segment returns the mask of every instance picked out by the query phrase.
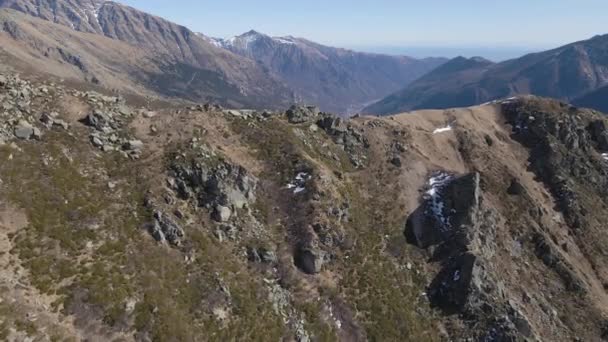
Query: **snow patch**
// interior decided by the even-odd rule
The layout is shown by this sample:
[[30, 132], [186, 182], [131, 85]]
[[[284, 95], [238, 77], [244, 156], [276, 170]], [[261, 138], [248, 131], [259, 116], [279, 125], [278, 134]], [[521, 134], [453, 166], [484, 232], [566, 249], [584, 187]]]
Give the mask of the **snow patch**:
[[291, 45], [295, 45], [295, 42], [294, 42], [288, 38], [280, 37], [273, 37], [272, 39], [276, 42], [282, 44]]
[[449, 217], [445, 215], [445, 205], [443, 197], [443, 191], [448, 184], [454, 179], [454, 176], [445, 172], [435, 172], [429, 179], [427, 184], [428, 188], [424, 195], [424, 198], [427, 202], [427, 207], [425, 214], [434, 217], [440, 224], [440, 230], [443, 232], [449, 231], [451, 227]]
[[504, 99], [499, 99], [487, 102], [480, 105], [481, 106], [496, 104], [507, 104], [515, 102], [519, 98], [516, 96], [512, 97], [511, 97]]
[[435, 129], [433, 132], [433, 134], [438, 134], [450, 131], [452, 130], [452, 128], [451, 124], [448, 124], [447, 126], [440, 128]]
[[602, 153], [601, 156], [604, 160], [608, 161], [608, 153]]
[[228, 39], [224, 41], [224, 45], [228, 46], [237, 47], [248, 49], [249, 45], [253, 43], [262, 37], [262, 35], [256, 32], [252, 31], [239, 36], [235, 36]]
[[217, 47], [222, 47], [225, 45], [222, 42], [216, 39], [211, 38], [211, 39], [208, 40], [208, 42]]
[[287, 189], [293, 189], [293, 193], [296, 194], [300, 193], [305, 191], [306, 189], [305, 185], [312, 177], [311, 175], [305, 172], [301, 172], [296, 175], [296, 177], [291, 182], [287, 184]]

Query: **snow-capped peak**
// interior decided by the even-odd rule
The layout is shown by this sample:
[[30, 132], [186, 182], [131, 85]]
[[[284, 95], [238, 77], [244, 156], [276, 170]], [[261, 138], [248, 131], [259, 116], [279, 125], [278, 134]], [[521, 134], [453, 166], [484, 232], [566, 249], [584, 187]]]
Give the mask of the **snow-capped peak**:
[[276, 37], [272, 37], [254, 30], [251, 30], [243, 34], [225, 39], [210, 37], [198, 32], [197, 35], [216, 47], [220, 47], [228, 49], [233, 48], [248, 50], [252, 44], [260, 40], [270, 41], [277, 44], [290, 45], [296, 45], [296, 39], [290, 36]]

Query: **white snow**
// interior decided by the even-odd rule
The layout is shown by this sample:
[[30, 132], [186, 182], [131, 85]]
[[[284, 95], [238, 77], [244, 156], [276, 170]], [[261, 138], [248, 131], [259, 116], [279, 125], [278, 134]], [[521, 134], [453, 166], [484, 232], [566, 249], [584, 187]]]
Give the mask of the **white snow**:
[[306, 190], [306, 182], [312, 178], [308, 173], [304, 172], [299, 172], [296, 176], [293, 181], [292, 181], [288, 184], [287, 185], [287, 189], [294, 189], [293, 193], [296, 194], [303, 192]]
[[444, 211], [445, 207], [442, 191], [455, 177], [445, 172], [436, 172], [428, 179], [428, 190], [425, 192], [424, 199], [428, 201], [428, 207], [425, 213], [428, 215], [432, 215], [441, 225], [441, 230], [445, 231], [450, 229], [449, 217], [445, 215]]
[[438, 134], [450, 131], [452, 130], [452, 126], [448, 124], [447, 126], [440, 128], [435, 129], [433, 132], [433, 134]]
[[208, 40], [211, 44], [217, 47], [222, 47], [225, 45], [222, 42], [216, 39], [214, 39], [212, 38]]
[[235, 36], [225, 40], [225, 44], [229, 46], [238, 47], [248, 49], [250, 44], [253, 43], [262, 37], [262, 35], [256, 32], [249, 32], [240, 36]]
[[287, 38], [279, 37], [273, 37], [273, 40], [276, 42], [280, 43], [280, 44], [295, 45], [295, 42], [292, 41]]
[[604, 160], [608, 161], [608, 153], [602, 153], [601, 155]]

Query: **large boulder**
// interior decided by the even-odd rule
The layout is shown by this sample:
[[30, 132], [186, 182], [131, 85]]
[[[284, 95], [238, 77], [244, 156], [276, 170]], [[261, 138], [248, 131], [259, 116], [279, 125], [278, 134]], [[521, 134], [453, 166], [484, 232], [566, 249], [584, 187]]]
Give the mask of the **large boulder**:
[[308, 106], [294, 105], [285, 112], [289, 122], [295, 124], [303, 123], [315, 120], [317, 116], [318, 116], [320, 112], [318, 108], [314, 106]]
[[320, 273], [325, 262], [326, 253], [322, 250], [317, 248], [301, 247], [296, 250], [294, 257], [294, 262], [297, 267], [304, 273], [312, 275]]
[[213, 217], [214, 220], [220, 222], [225, 222], [229, 221], [232, 215], [232, 213], [231, 209], [225, 206], [217, 205], [214, 210]]
[[28, 122], [24, 120], [20, 120], [14, 130], [14, 133], [17, 138], [25, 140], [29, 139], [33, 137], [35, 132], [35, 128]]

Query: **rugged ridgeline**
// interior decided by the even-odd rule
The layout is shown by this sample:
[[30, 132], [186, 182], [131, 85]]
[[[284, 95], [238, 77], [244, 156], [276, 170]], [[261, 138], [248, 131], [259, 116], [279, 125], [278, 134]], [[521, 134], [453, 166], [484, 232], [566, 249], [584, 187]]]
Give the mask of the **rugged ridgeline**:
[[446, 61], [442, 58], [415, 59], [410, 57], [363, 53], [321, 45], [301, 38], [289, 37], [272, 37], [255, 31], [251, 31], [238, 36], [224, 40], [204, 37], [211, 43], [253, 60], [279, 75], [305, 102], [318, 104], [323, 110], [352, 114], [357, 113], [368, 104], [390, 94], [424, 75]]
[[232, 108], [283, 108], [294, 102], [316, 103], [323, 109], [345, 114], [358, 111], [366, 105], [399, 89], [444, 62], [442, 58], [418, 60], [412, 58], [360, 53], [324, 46], [303, 39], [289, 38], [272, 38], [254, 31], [226, 41], [213, 39], [161, 18], [112, 1], [94, 0], [0, 0], [0, 56], [5, 64], [20, 72], [41, 73], [100, 85], [106, 88], [143, 95], [178, 98], [200, 102], [216, 102]]
[[608, 162], [608, 122], [601, 114], [538, 98], [524, 98], [467, 109], [421, 112], [384, 118], [364, 117], [345, 121], [311, 107], [294, 107], [285, 112], [228, 110], [208, 105], [143, 108], [121, 98], [78, 90], [62, 84], [31, 82], [7, 75], [0, 78], [0, 339], [167, 341], [216, 340], [362, 340], [597, 341], [608, 337], [606, 242]]
[[212, 101], [235, 107], [262, 107], [277, 108], [286, 106], [294, 101], [294, 94], [283, 82], [253, 61], [212, 45], [186, 28], [163, 19], [111, 1], [91, 0], [34, 1], [30, 0], [1, 0], [0, 5], [0, 37], [3, 63], [19, 71], [49, 74], [55, 76], [97, 84], [107, 88], [147, 95], [179, 98], [198, 101]]
[[606, 108], [606, 100], [602, 101], [599, 96], [591, 96], [594, 92], [608, 84], [608, 34], [587, 40], [574, 43], [548, 51], [531, 54], [518, 58], [495, 64], [489, 63], [478, 58], [466, 59], [459, 57], [446, 64], [451, 65], [433, 73], [432, 77], [424, 77], [392, 95], [366, 108], [363, 112], [382, 114], [398, 113], [413, 110], [433, 108], [449, 108], [475, 105], [498, 99], [524, 94], [530, 94], [555, 98], [575, 103], [582, 98], [582, 103], [598, 110]]

